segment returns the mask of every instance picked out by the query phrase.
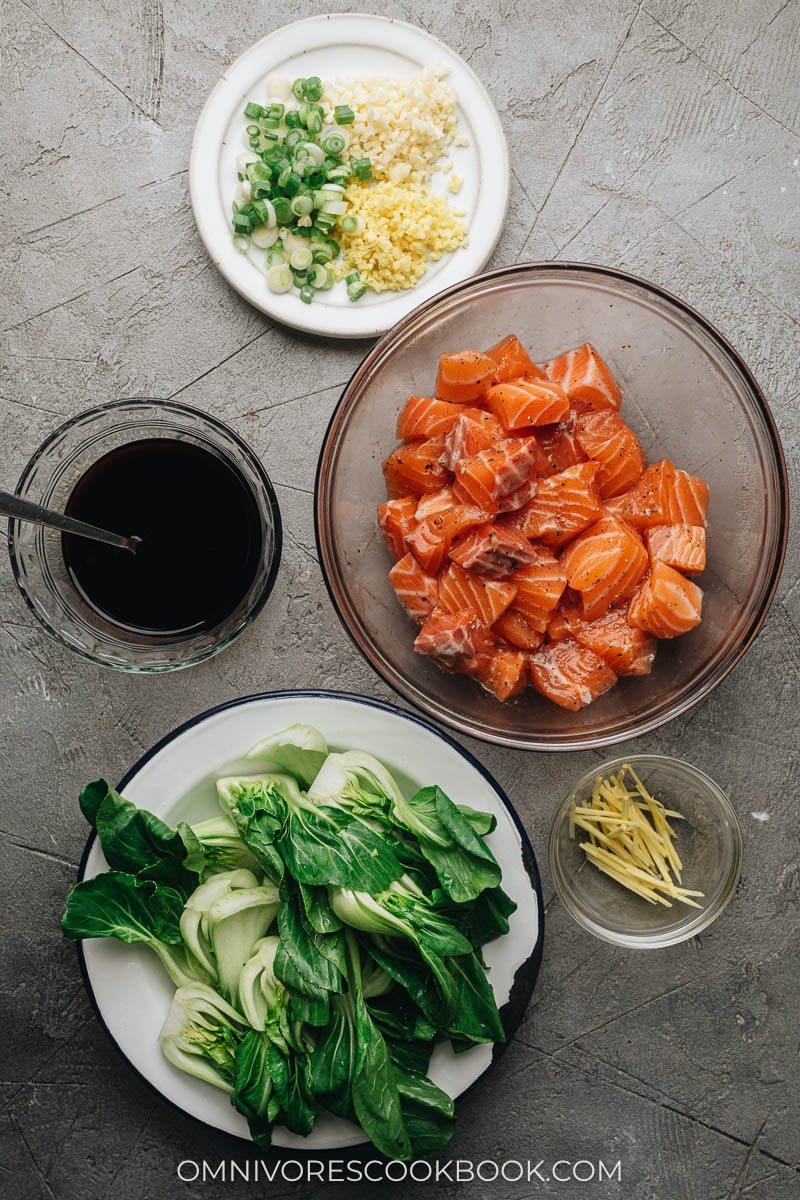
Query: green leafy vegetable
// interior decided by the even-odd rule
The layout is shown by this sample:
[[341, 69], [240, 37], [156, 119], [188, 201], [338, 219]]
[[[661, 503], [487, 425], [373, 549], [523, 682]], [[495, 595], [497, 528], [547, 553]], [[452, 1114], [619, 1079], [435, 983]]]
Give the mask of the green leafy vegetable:
[[186, 894], [196, 886], [198, 876], [206, 864], [202, 845], [185, 821], [174, 830], [152, 814], [138, 808], [126, 800], [103, 778], [88, 785], [80, 795], [80, 805], [85, 817], [96, 830], [105, 856], [111, 868], [153, 879]]
[[238, 1013], [210, 987], [202, 984], [178, 988], [159, 1037], [161, 1048], [167, 1060], [180, 1069], [230, 1094], [234, 1091], [236, 1076], [236, 1048], [244, 1033], [244, 1023]]
[[268, 1058], [271, 1045], [270, 1038], [262, 1032], [252, 1030], [246, 1033], [235, 1049], [234, 1062], [234, 1085], [232, 1093], [232, 1104], [247, 1120], [251, 1135], [256, 1145], [263, 1149], [271, 1147], [271, 1135], [274, 1122], [280, 1110], [280, 1102], [275, 1093], [273, 1082], [268, 1066]]
[[191, 826], [191, 831], [201, 844], [205, 858], [205, 872], [215, 871], [224, 872], [237, 869], [259, 870], [260, 865], [242, 841], [233, 822], [226, 816], [221, 815]]
[[79, 884], [71, 892], [61, 924], [65, 936], [71, 939], [112, 937], [128, 943], [146, 945], [156, 953], [177, 987], [199, 981], [207, 982], [210, 976], [185, 951], [181, 945], [180, 922], [183, 900], [175, 890], [118, 871], [111, 871]]
[[220, 815], [192, 826], [182, 822], [174, 829], [124, 798], [103, 779], [88, 785], [80, 796], [81, 810], [96, 830], [111, 870], [73, 888], [61, 925], [69, 938], [111, 937], [148, 947], [159, 957], [177, 988], [159, 1038], [164, 1055], [175, 1067], [228, 1093], [258, 1147], [269, 1148], [275, 1123], [306, 1137], [324, 1110], [358, 1123], [381, 1152], [396, 1160], [436, 1153], [446, 1146], [453, 1132], [453, 1101], [427, 1074], [433, 1048], [445, 1038], [457, 1052], [505, 1037], [480, 947], [507, 932], [515, 904], [502, 889], [500, 868], [483, 838], [494, 830], [494, 816], [454, 802], [438, 787], [424, 787], [408, 798], [384, 763], [359, 750], [330, 753], [321, 732], [300, 723], [262, 739], [248, 754], [260, 773], [217, 780]]
[[247, 753], [247, 758], [270, 764], [293, 776], [301, 787], [308, 789], [313, 783], [328, 756], [328, 749], [324, 738], [319, 731], [308, 725], [296, 724], [259, 742]]
[[431, 863], [445, 891], [456, 903], [465, 903], [476, 898], [484, 889], [498, 887], [501, 877], [501, 870], [493, 855], [467, 819], [439, 787], [430, 787], [419, 790], [408, 802], [401, 798], [395, 807], [395, 814], [402, 825], [417, 836], [421, 853]]

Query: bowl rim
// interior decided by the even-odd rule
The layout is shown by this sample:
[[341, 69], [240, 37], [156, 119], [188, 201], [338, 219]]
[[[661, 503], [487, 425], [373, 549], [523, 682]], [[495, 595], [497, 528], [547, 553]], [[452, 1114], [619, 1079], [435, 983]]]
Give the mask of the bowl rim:
[[19, 495], [40, 460], [56, 441], [81, 422], [114, 411], [132, 411], [143, 405], [198, 419], [225, 435], [239, 449], [261, 481], [265, 494], [268, 518], [272, 521], [274, 546], [270, 565], [260, 593], [251, 608], [242, 618], [237, 628], [221, 641], [205, 648], [185, 661], [148, 666], [113, 663], [73, 644], [37, 609], [22, 578], [16, 547], [16, 520], [10, 519], [8, 527], [8, 551], [14, 579], [21, 597], [42, 628], [61, 645], [79, 657], [96, 665], [130, 674], [160, 674], [189, 668], [217, 655], [239, 638], [249, 627], [263, 609], [273, 590], [281, 563], [283, 547], [283, 528], [280, 508], [274, 486], [259, 457], [249, 444], [230, 426], [212, 414], [175, 400], [143, 396], [108, 402], [85, 409], [63, 421], [36, 447], [22, 470], [14, 489], [14, 494]]
[[[548, 838], [548, 860], [555, 889], [567, 912], [576, 923], [599, 939], [610, 944], [636, 950], [659, 949], [678, 944], [694, 937], [708, 928], [725, 910], [735, 894], [741, 877], [743, 856], [743, 841], [740, 822], [731, 801], [723, 790], [710, 776], [686, 760], [658, 753], [641, 753], [614, 757], [597, 764], [585, 772], [572, 786], [555, 813]], [[619, 770], [627, 763], [636, 767], [665, 767], [693, 780], [703, 791], [706, 797], [725, 817], [726, 840], [730, 859], [725, 872], [721, 875], [711, 900], [701, 911], [689, 909], [684, 922], [669, 931], [661, 930], [630, 934], [612, 930], [589, 917], [572, 889], [569, 877], [563, 869], [559, 849], [559, 836], [573, 800], [577, 793], [600, 776]]]
[[[789, 524], [789, 496], [786, 460], [778, 428], [766, 397], [746, 362], [725, 335], [695, 308], [657, 283], [618, 268], [583, 262], [538, 260], [512, 264], [476, 274], [438, 293], [415, 308], [378, 340], [356, 367], [344, 387], [326, 428], [317, 462], [314, 491], [314, 527], [320, 567], [332, 606], [350, 639], [375, 672], [399, 694], [418, 709], [461, 734], [514, 749], [567, 752], [613, 746], [654, 731], [682, 715], [704, 700], [733, 670], [760, 632], [777, 590], [787, 551]], [[487, 730], [479, 723], [430, 700], [401, 673], [390, 667], [366, 640], [360, 638], [343, 589], [337, 588], [333, 563], [323, 531], [327, 529], [324, 501], [326, 490], [324, 486], [332, 443], [350, 395], [388, 346], [423, 315], [453, 297], [487, 281], [524, 274], [532, 270], [569, 273], [577, 271], [636, 286], [655, 295], [695, 321], [708, 336], [720, 346], [740, 372], [766, 427], [777, 484], [776, 549], [766, 574], [762, 601], [726, 662], [700, 688], [684, 697], [673, 708], [646, 719], [632, 717], [624, 730], [584, 735], [575, 739], [553, 742], [545, 736], [530, 737]]]
[[[293, 688], [251, 693], [218, 703], [192, 716], [161, 737], [127, 769], [116, 787], [120, 793], [149, 761], [185, 732], [222, 712], [244, 706], [254, 701], [287, 698], [319, 698], [373, 708], [421, 727], [444, 742], [484, 778], [507, 813], [519, 837], [523, 861], [537, 904], [536, 941], [530, 956], [518, 971], [508, 1000], [501, 1010], [508, 1009], [511, 1032], [506, 1041], [493, 1043], [491, 1060], [476, 1078], [456, 1098], [457, 1104], [473, 1093], [513, 1042], [523, 1021], [537, 982], [543, 958], [545, 933], [545, 909], [540, 870], [530, 835], [509, 795], [493, 774], [472, 752], [427, 718], [388, 701], [353, 692], [321, 688]], [[75, 942], [78, 963], [85, 992], [98, 1023], [118, 1056], [162, 1103], [189, 1120], [224, 1138], [229, 1138], [242, 1147], [255, 1148], [251, 1140], [223, 1130], [187, 1111], [160, 1091], [157, 1085], [132, 1062], [118, 1043], [101, 1013], [84, 952], [84, 938]], [[97, 840], [97, 832], [91, 829], [82, 852], [75, 877], [77, 882], [84, 880], [90, 854]], [[289, 1152], [296, 1157], [341, 1155], [347, 1148], [293, 1148]], [[526, 988], [528, 979], [530, 983], [529, 993], [520, 1009], [517, 988]], [[357, 1153], [370, 1144], [367, 1138], [349, 1148]], [[280, 1153], [285, 1149], [277, 1145], [276, 1150]]]

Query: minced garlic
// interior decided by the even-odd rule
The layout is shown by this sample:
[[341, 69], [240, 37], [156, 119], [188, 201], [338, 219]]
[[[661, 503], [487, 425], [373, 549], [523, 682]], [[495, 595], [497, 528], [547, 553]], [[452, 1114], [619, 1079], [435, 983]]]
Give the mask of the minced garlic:
[[[457, 99], [454, 91], [444, 80], [448, 73], [444, 66], [429, 66], [410, 76], [365, 76], [358, 78], [336, 80], [324, 89], [328, 107], [341, 103], [349, 104], [354, 114], [354, 122], [349, 127], [348, 155], [356, 158], [367, 157], [371, 160], [373, 179], [400, 182], [404, 179], [421, 186], [429, 185], [435, 165], [455, 138], [457, 130]], [[397, 167], [406, 172], [401, 178], [397, 177]]]
[[359, 217], [359, 230], [352, 235], [341, 233], [342, 257], [335, 270], [340, 278], [356, 268], [366, 286], [377, 292], [406, 289], [414, 286], [424, 274], [429, 262], [439, 260], [443, 253], [453, 251], [467, 244], [467, 234], [464, 222], [454, 216], [444, 196], [432, 194], [422, 189], [382, 181], [374, 184], [351, 183], [345, 194], [348, 205], [348, 215]]

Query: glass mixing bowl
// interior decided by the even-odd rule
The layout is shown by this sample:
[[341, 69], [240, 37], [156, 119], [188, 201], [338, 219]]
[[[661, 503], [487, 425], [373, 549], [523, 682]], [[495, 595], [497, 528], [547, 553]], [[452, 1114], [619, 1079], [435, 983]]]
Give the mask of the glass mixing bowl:
[[[315, 511], [320, 561], [336, 611], [360, 650], [384, 679], [420, 709], [462, 733], [508, 746], [542, 750], [591, 748], [612, 744], [653, 730], [703, 700], [734, 666], [760, 630], [778, 581], [787, 539], [788, 509], [786, 470], [779, 436], [760, 387], [731, 345], [698, 313], [657, 286], [621, 272], [586, 264], [523, 264], [475, 276], [423, 304], [379, 341], [354, 373], [332, 418], [319, 459]], [[705, 595], [703, 623], [686, 636], [660, 643], [651, 676], [626, 679], [580, 713], [565, 712], [531, 690], [503, 705], [468, 678], [445, 674], [413, 650], [415, 627], [401, 609], [386, 577], [392, 561], [376, 522], [376, 507], [387, 497], [380, 464], [396, 443], [396, 419], [410, 393], [429, 395], [441, 352], [489, 346], [514, 331], [538, 362], [589, 340], [595, 344], [624, 388], [623, 411], [652, 460], [668, 457], [681, 467], [702, 476], [710, 485], [709, 566], [700, 580]]]
[[65, 564], [59, 532], [14, 519], [9, 521], [9, 551], [16, 581], [27, 604], [46, 629], [66, 646], [95, 663], [130, 672], [161, 672], [196, 665], [225, 648], [248, 627], [268, 599], [277, 574], [281, 553], [281, 519], [273, 487], [257, 456], [232, 430], [208, 414], [171, 401], [132, 400], [104, 405], [80, 414], [57, 429], [37, 450], [23, 472], [16, 489], [17, 495], [62, 513], [76, 483], [98, 459], [118, 447], [143, 439], [170, 438], [196, 444], [226, 461], [241, 476], [253, 496], [261, 520], [263, 549], [255, 577], [234, 610], [214, 627], [184, 636], [156, 637], [125, 630], [100, 616], [75, 586]]
[[[551, 871], [559, 896], [574, 919], [597, 937], [617, 945], [646, 949], [671, 945], [697, 935], [717, 919], [734, 895], [742, 869], [742, 837], [736, 814], [724, 793], [710, 778], [687, 762], [660, 755], [638, 755], [621, 757], [592, 768], [566, 797], [552, 825], [549, 847]], [[596, 779], [616, 775], [626, 763], [632, 766], [648, 791], [668, 808], [680, 812], [684, 820], [673, 820], [676, 849], [683, 863], [681, 886], [704, 893], [697, 909], [674, 901], [671, 907], [650, 903], [596, 869], [587, 859], [579, 844], [587, 837], [579, 828], [574, 839], [569, 835], [571, 805], [589, 804]]]

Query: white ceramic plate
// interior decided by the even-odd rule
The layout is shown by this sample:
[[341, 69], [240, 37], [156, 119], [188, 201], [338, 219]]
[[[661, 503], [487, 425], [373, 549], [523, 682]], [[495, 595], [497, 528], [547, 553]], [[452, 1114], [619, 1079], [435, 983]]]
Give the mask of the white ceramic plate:
[[[310, 333], [347, 338], [379, 336], [425, 299], [481, 270], [492, 253], [506, 217], [510, 173], [507, 147], [498, 115], [482, 83], [464, 61], [447, 46], [416, 26], [372, 15], [337, 14], [306, 19], [277, 30], [251, 47], [225, 72], [203, 108], [193, 137], [189, 173], [191, 202], [198, 229], [212, 259], [229, 283], [253, 305], [282, 323]], [[231, 206], [237, 191], [236, 157], [245, 150], [243, 106], [250, 100], [266, 103], [268, 78], [274, 74], [292, 77], [318, 75], [324, 79], [370, 74], [410, 75], [426, 65], [445, 65], [459, 102], [459, 129], [470, 145], [448, 151], [454, 172], [463, 179], [462, 190], [452, 199], [455, 207], [465, 209], [470, 244], [432, 264], [417, 286], [401, 293], [368, 293], [357, 303], [349, 301], [342, 283], [305, 305], [296, 293], [274, 294], [267, 287], [263, 250], [240, 254], [232, 245]], [[435, 190], [445, 191], [447, 176], [435, 174]]]
[[[214, 778], [229, 771], [257, 740], [294, 722], [305, 722], [320, 729], [333, 748], [359, 748], [378, 756], [411, 788], [434, 781], [460, 802], [495, 813], [498, 826], [487, 840], [503, 870], [503, 886], [519, 907], [510, 919], [510, 933], [484, 948], [490, 978], [509, 1038], [521, 1020], [538, 972], [543, 926], [541, 891], [532, 847], [507, 798], [479, 763], [447, 736], [419, 718], [379, 702], [332, 692], [287, 692], [244, 698], [208, 711], [172, 733], [140, 760], [119, 785], [128, 799], [173, 824], [182, 818], [194, 822], [219, 813], [214, 790]], [[207, 1125], [249, 1140], [246, 1122], [231, 1106], [227, 1095], [177, 1070], [162, 1057], [157, 1038], [175, 989], [155, 957], [146, 949], [105, 938], [78, 943], [85, 981], [101, 1022], [130, 1065], [167, 1100]], [[456, 1056], [446, 1043], [437, 1047], [431, 1061], [431, 1077], [455, 1099], [492, 1065], [493, 1047], [480, 1046]], [[353, 1123], [325, 1114], [306, 1139], [277, 1127], [273, 1140], [279, 1146], [317, 1151], [355, 1145], [367, 1140]], [[90, 878], [108, 868], [98, 842], [93, 835], [83, 856], [79, 878]]]

